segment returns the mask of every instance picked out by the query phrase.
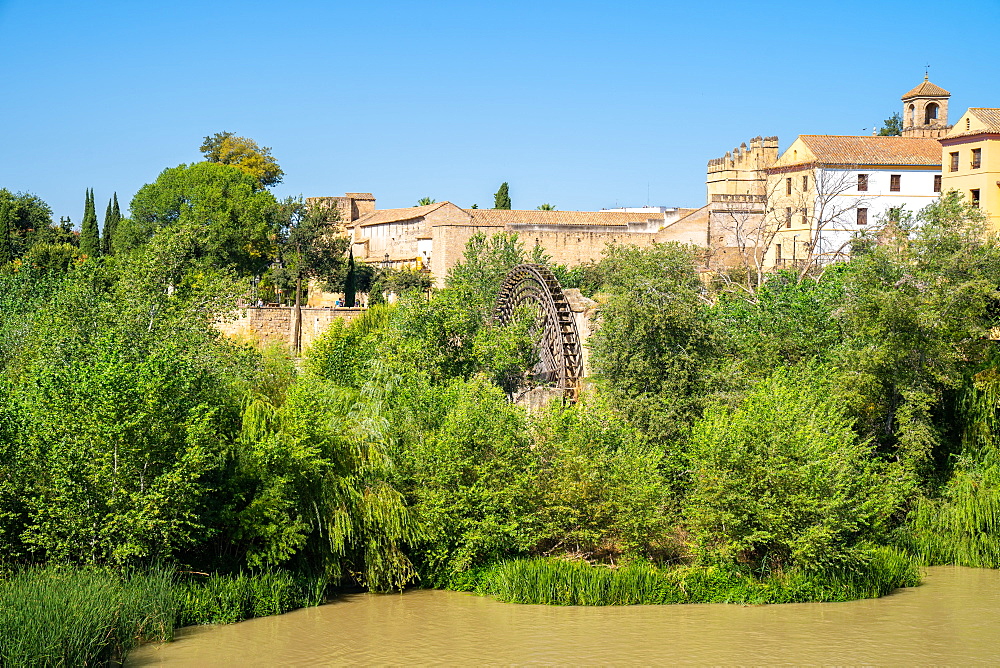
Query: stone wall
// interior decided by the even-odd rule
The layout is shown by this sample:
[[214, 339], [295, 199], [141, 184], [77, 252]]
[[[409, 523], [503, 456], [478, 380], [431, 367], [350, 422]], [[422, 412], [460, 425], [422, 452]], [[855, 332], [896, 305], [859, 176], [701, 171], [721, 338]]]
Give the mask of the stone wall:
[[[280, 343], [292, 348], [294, 341], [293, 307], [248, 307], [235, 314], [232, 318], [218, 321], [215, 326], [226, 336], [237, 339], [245, 339], [261, 343]], [[349, 322], [360, 316], [366, 310], [359, 308], [324, 308], [302, 307], [302, 329], [301, 340], [302, 350], [306, 350], [336, 320], [343, 320]]]

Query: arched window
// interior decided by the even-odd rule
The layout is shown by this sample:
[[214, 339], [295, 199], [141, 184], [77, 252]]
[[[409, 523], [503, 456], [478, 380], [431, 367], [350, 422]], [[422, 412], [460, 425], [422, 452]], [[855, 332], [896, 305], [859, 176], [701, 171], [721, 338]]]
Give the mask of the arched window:
[[925, 111], [925, 117], [924, 124], [929, 125], [935, 122], [938, 118], [939, 107], [937, 103], [931, 103], [926, 106]]
[[914, 121], [915, 111], [915, 105], [910, 104], [907, 109], [906, 118], [907, 124], [912, 125]]

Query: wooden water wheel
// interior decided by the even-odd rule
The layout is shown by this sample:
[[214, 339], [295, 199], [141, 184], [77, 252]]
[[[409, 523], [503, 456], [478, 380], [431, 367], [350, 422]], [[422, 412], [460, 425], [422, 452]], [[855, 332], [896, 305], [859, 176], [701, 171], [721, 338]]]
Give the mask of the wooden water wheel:
[[512, 269], [505, 278], [498, 295], [495, 311], [495, 319], [502, 324], [510, 323], [520, 313], [526, 312], [534, 318], [533, 329], [537, 339], [538, 362], [529, 372], [529, 381], [536, 385], [545, 385], [562, 389], [570, 399], [575, 399], [582, 370], [582, 352], [580, 339], [573, 313], [558, 281], [547, 266], [539, 264], [523, 264]]

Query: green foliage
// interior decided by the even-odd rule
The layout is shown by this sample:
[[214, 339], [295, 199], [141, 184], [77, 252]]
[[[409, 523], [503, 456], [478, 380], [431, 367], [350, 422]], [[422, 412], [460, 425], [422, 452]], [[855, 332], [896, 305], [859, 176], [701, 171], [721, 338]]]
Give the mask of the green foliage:
[[983, 216], [952, 193], [922, 211], [917, 218], [921, 225], [906, 239], [905, 231], [890, 242], [881, 244], [849, 263], [844, 272], [844, 297], [837, 307], [835, 319], [846, 334], [844, 343], [828, 355], [839, 370], [840, 384], [856, 396], [850, 401], [859, 419], [858, 431], [874, 437], [881, 449], [893, 452], [926, 477], [933, 468], [933, 462], [955, 447], [950, 415], [955, 394], [964, 385], [970, 366], [980, 364], [989, 349], [988, 331], [998, 323], [995, 308], [1000, 282], [1000, 248], [994, 238], [983, 236]]
[[104, 221], [101, 239], [102, 247], [101, 254], [108, 257], [114, 253], [114, 249], [112, 245], [115, 232], [121, 220], [121, 214], [117, 198], [117, 192], [109, 202]]
[[234, 623], [248, 619], [280, 614], [299, 608], [317, 606], [324, 602], [326, 582], [323, 578], [298, 576], [286, 571], [264, 571], [259, 573], [240, 573], [233, 575], [214, 574], [206, 578], [193, 575], [188, 582], [176, 584], [178, 603], [177, 626]]
[[878, 131], [878, 136], [902, 136], [902, 117], [899, 112], [895, 112], [883, 122], [883, 126]]
[[96, 257], [100, 255], [101, 246], [97, 216], [95, 209], [94, 194], [92, 189], [88, 189], [86, 194], [85, 209], [81, 226], [80, 241], [80, 249], [83, 254], [88, 257]]
[[108, 571], [93, 569], [72, 569], [51, 566], [23, 570], [6, 581], [0, 581], [0, 663], [6, 666], [77, 666], [110, 665], [125, 658], [128, 652], [142, 642], [160, 642], [172, 640], [175, 620], [180, 604], [170, 571], [159, 570], [123, 576]]
[[669, 488], [671, 464], [676, 475], [679, 462], [672, 462], [661, 445], [646, 442], [642, 434], [596, 396], [586, 395], [581, 403], [571, 406], [553, 405], [534, 420], [532, 458], [537, 463], [535, 508], [532, 513], [535, 554], [548, 554], [559, 551], [592, 559], [617, 559], [624, 555], [666, 559], [677, 558], [681, 544], [673, 532], [677, 519]]
[[723, 405], [711, 405], [693, 429], [690, 442], [690, 490], [686, 497], [685, 515], [698, 556], [705, 562], [744, 564], [759, 573], [797, 568], [819, 568], [850, 564], [861, 541], [884, 539], [892, 517], [899, 511], [912, 483], [900, 464], [880, 461], [869, 443], [855, 435], [842, 398], [833, 389], [825, 368], [808, 366], [798, 371], [778, 370], [749, 393], [735, 411]]
[[421, 197], [417, 202], [416, 206], [425, 206], [435, 204], [436, 200], [429, 197]]
[[355, 307], [356, 299], [356, 280], [355, 263], [353, 255], [353, 249], [351, 249], [349, 259], [347, 274], [345, 282], [345, 297], [344, 301], [346, 307], [351, 308]]
[[182, 247], [177, 249], [184, 259], [219, 268], [231, 268], [247, 274], [260, 275], [274, 257], [274, 238], [281, 224], [278, 205], [273, 195], [260, 189], [256, 180], [235, 167], [211, 162], [205, 162], [165, 169], [155, 182], [139, 189], [131, 203], [131, 217], [120, 222], [112, 243], [117, 253], [145, 245], [154, 235], [178, 236]]
[[537, 210], [546, 211], [555, 211], [556, 207], [549, 203], [543, 203], [537, 207]]
[[702, 285], [693, 267], [694, 256], [691, 248], [674, 244], [658, 245], [647, 249], [625, 246], [609, 246], [601, 265], [607, 295], [600, 307], [601, 326], [591, 340], [594, 367], [604, 381], [611, 395], [640, 428], [659, 438], [675, 439], [684, 433], [698, 412], [705, 390], [704, 366], [711, 351], [711, 340]]
[[279, 227], [275, 236], [276, 243], [275, 260], [263, 276], [262, 285], [276, 288], [296, 297], [301, 302], [303, 283], [309, 279], [327, 282], [334, 280], [343, 273], [346, 263], [343, 256], [349, 241], [341, 235], [336, 234], [335, 226], [339, 215], [336, 208], [318, 207], [308, 208], [301, 197], [288, 197], [277, 205], [275, 218]]
[[546, 559], [515, 560], [500, 563], [480, 573], [474, 586], [477, 592], [508, 602], [556, 605], [635, 605], [697, 603], [735, 603], [747, 605], [774, 603], [846, 601], [884, 596], [901, 587], [917, 586], [920, 582], [919, 568], [908, 555], [890, 547], [868, 547], [857, 564], [850, 568], [840, 567], [821, 570], [799, 570], [756, 577], [733, 567], [701, 566], [661, 568], [644, 561], [633, 561], [617, 567], [590, 564], [580, 560]]
[[255, 179], [259, 188], [269, 187], [280, 183], [284, 174], [267, 147], [260, 147], [253, 139], [236, 136], [230, 132], [220, 132], [210, 136], [206, 136], [200, 150], [204, 155], [207, 162], [230, 165], [249, 175]]
[[438, 432], [414, 444], [402, 457], [403, 474], [412, 481], [408, 486], [414, 512], [426, 528], [426, 539], [420, 544], [421, 570], [425, 582], [441, 585], [471, 568], [513, 553], [525, 552], [531, 547], [532, 537], [528, 529], [531, 496], [535, 493], [524, 413], [508, 403], [505, 394], [480, 375], [468, 381], [453, 383], [443, 403], [449, 407]]
[[26, 193], [13, 193], [5, 188], [0, 188], [0, 267], [23, 256], [34, 245], [40, 243], [66, 243], [74, 238], [69, 231], [53, 226], [51, 208], [37, 196]]
[[281, 407], [272, 407], [259, 399], [248, 404], [244, 412], [240, 465], [245, 475], [253, 479], [257, 492], [249, 504], [238, 513], [235, 539], [245, 546], [247, 563], [253, 567], [279, 566], [294, 558], [309, 570], [322, 573], [336, 581], [350, 578], [378, 592], [402, 587], [416, 575], [402, 548], [420, 538], [420, 530], [398, 492], [389, 483], [391, 466], [384, 449], [377, 401], [307, 374], [291, 387]]
[[511, 201], [509, 194], [509, 187], [507, 182], [503, 182], [494, 196], [494, 209], [509, 210], [513, 207]]

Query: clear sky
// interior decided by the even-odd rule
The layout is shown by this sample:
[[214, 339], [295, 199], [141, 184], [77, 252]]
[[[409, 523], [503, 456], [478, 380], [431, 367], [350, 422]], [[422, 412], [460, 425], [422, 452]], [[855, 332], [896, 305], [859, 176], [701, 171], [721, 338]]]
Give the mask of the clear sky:
[[634, 205], [699, 206], [704, 203], [705, 163], [757, 135], [778, 135], [783, 150], [799, 134], [865, 134], [902, 106], [898, 97], [921, 81], [928, 63], [932, 81], [951, 91], [950, 118], [955, 121], [968, 106], [1000, 107], [1000, 0], [967, 0], [953, 5], [917, 0], [901, 3], [841, 2], [608, 2], [531, 0], [443, 2], [201, 0], [125, 1], [0, 0], [0, 187], [37, 194], [79, 225], [86, 187], [95, 188], [99, 210], [115, 190], [125, 207], [135, 191], [165, 168], [201, 159], [198, 148], [204, 136], [227, 130], [268, 145], [287, 175], [275, 195], [335, 195], [350, 191], [373, 192], [379, 208], [411, 206], [422, 196], [489, 208], [500, 182], [509, 181], [514, 208], [534, 208], [545, 201], [567, 211]]

